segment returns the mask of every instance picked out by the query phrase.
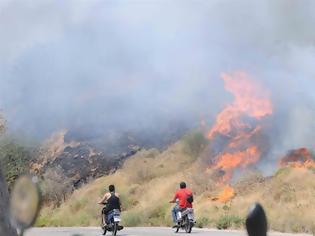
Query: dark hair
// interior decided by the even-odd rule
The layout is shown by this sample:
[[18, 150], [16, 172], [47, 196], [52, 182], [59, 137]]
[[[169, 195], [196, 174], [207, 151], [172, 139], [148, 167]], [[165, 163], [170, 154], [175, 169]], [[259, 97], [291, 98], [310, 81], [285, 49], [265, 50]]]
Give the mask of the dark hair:
[[115, 192], [115, 186], [113, 185], [109, 185], [108, 190], [109, 188], [109, 192]]
[[187, 188], [186, 187], [186, 183], [185, 182], [181, 182], [180, 184], [180, 188], [183, 189]]

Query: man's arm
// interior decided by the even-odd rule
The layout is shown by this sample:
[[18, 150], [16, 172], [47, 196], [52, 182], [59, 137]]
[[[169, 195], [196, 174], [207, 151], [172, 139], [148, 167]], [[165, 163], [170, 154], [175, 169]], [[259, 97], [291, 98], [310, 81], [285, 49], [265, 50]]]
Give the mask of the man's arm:
[[173, 200], [169, 201], [169, 203], [175, 203], [177, 198], [178, 198], [177, 195], [177, 193], [175, 193]]
[[103, 197], [99, 202], [98, 200], [98, 204], [102, 204], [105, 203], [108, 198], [108, 193], [105, 193]]

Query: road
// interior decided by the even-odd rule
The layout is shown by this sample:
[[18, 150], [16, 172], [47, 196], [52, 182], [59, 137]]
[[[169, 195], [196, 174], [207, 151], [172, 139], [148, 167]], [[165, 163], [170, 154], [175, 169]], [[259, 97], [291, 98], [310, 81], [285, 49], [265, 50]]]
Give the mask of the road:
[[[93, 227], [89, 227], [67, 228], [64, 227], [60, 228], [34, 228], [26, 232], [25, 236], [98, 236], [102, 235], [100, 228]], [[117, 233], [120, 236], [173, 236], [175, 235], [172, 229], [163, 227], [137, 227], [133, 228], [127, 228]], [[246, 233], [242, 231], [221, 231], [213, 229], [193, 229], [191, 235], [202, 236], [246, 236]], [[306, 234], [294, 234], [274, 233], [270, 233], [269, 236], [304, 236], [310, 236]], [[185, 233], [181, 232], [177, 235], [186, 235]]]

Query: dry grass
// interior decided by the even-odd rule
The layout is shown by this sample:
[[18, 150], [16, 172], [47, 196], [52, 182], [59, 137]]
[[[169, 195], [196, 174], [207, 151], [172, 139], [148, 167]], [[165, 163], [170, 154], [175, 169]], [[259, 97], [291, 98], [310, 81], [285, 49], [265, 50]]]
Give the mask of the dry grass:
[[225, 224], [229, 227], [240, 228], [247, 213], [247, 210], [252, 203], [259, 202], [265, 207], [271, 229], [279, 231], [292, 232], [304, 232], [313, 233], [315, 224], [314, 214], [315, 210], [315, 175], [312, 170], [302, 169], [282, 169], [271, 178], [266, 179], [258, 174], [251, 174], [233, 186], [237, 195], [232, 201], [226, 204], [212, 201], [211, 197], [219, 193], [224, 187], [215, 187], [201, 162], [186, 151], [185, 142], [178, 142], [162, 153], [154, 149], [141, 151], [133, 157], [127, 160], [121, 169], [112, 175], [100, 178], [74, 192], [70, 198], [57, 209], [44, 208], [37, 223], [40, 226], [99, 226], [101, 206], [95, 204], [105, 190], [107, 185], [114, 183], [121, 194], [124, 210], [123, 215], [123, 221], [126, 226], [151, 225], [159, 226], [172, 224], [170, 213], [172, 205], [168, 203], [181, 180], [185, 180], [193, 189], [196, 194], [194, 206], [197, 219], [197, 225], [201, 227], [218, 227]]

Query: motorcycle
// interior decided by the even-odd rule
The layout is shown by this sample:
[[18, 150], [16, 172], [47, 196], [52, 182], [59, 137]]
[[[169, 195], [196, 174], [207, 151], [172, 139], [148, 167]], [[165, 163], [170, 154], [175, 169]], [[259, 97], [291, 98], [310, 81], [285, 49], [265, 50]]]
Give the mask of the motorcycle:
[[194, 212], [193, 208], [189, 208], [179, 209], [178, 205], [178, 201], [176, 201], [176, 208], [177, 206], [179, 210], [177, 212], [176, 216], [177, 220], [177, 224], [175, 227], [175, 233], [179, 233], [179, 229], [181, 229], [185, 230], [186, 233], [191, 233], [193, 226], [195, 225]]
[[116, 232], [119, 231], [123, 229], [123, 226], [119, 225], [119, 224], [121, 221], [120, 211], [118, 209], [114, 209], [107, 214], [107, 222], [106, 220], [106, 216], [104, 213], [104, 211], [102, 211], [102, 225], [103, 235], [106, 235], [107, 231], [111, 232], [113, 236], [114, 236], [118, 233]]

